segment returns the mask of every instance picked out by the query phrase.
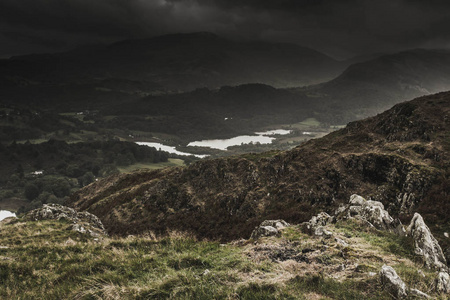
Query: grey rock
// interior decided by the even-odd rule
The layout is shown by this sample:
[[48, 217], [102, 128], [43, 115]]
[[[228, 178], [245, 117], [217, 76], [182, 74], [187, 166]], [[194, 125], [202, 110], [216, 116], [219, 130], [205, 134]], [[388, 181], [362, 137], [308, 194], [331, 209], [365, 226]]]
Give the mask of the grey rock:
[[429, 299], [430, 297], [429, 295], [419, 290], [415, 289], [410, 289], [408, 294], [411, 296], [417, 297], [420, 298], [424, 298]]
[[320, 212], [317, 216], [313, 216], [310, 220], [310, 221], [302, 223], [301, 225], [304, 231], [308, 233], [309, 234], [317, 236], [332, 236], [332, 233], [324, 229], [324, 226], [334, 221], [334, 217], [332, 217], [328, 214], [324, 212]]
[[280, 220], [266, 220], [262, 222], [259, 226], [255, 228], [251, 234], [250, 238], [253, 239], [258, 239], [262, 237], [275, 236], [279, 235], [280, 233], [279, 229], [280, 230], [286, 227], [290, 226], [290, 224], [289, 224], [283, 220], [279, 219]]
[[438, 242], [434, 237], [422, 218], [420, 214], [416, 213], [412, 219], [410, 224], [407, 229], [407, 234], [413, 238], [414, 240], [415, 253], [423, 258], [426, 267], [434, 269], [447, 269], [446, 260], [444, 256], [443, 252]]
[[437, 292], [442, 293], [450, 293], [450, 276], [447, 272], [443, 271], [440, 271], [438, 275], [435, 282], [436, 290]]
[[344, 247], [347, 247], [348, 245], [348, 243], [343, 240], [336, 237], [335, 240], [336, 241], [338, 245], [340, 245]]
[[319, 227], [315, 227], [314, 231], [314, 235], [317, 236], [323, 236], [328, 238], [332, 236], [333, 234], [333, 233], [327, 230], [322, 226], [317, 226]]
[[262, 237], [275, 236], [279, 235], [279, 231], [275, 227], [269, 226], [259, 226], [255, 228], [251, 234], [250, 238], [255, 240], [260, 238]]
[[381, 282], [384, 288], [386, 289], [393, 295], [397, 298], [403, 298], [407, 296], [407, 289], [406, 285], [403, 281], [397, 274], [395, 270], [392, 267], [385, 265], [381, 268], [380, 275]]
[[324, 226], [334, 221], [334, 217], [333, 217], [328, 214], [324, 212], [322, 212], [317, 215], [318, 216], [313, 216], [309, 222], [311, 225], [316, 226]]
[[351, 195], [349, 202], [351, 204], [349, 205], [362, 206], [366, 203], [366, 199], [356, 194]]
[[399, 226], [399, 221], [395, 221], [384, 208], [384, 205], [380, 202], [371, 200], [367, 200], [362, 197], [355, 194], [350, 197], [349, 206], [347, 212], [347, 217], [352, 218], [358, 218], [363, 220], [367, 222], [376, 228], [381, 230], [385, 230], [394, 231], [395, 228]]
[[282, 229], [291, 225], [283, 220], [279, 219], [280, 220], [266, 220], [261, 223], [260, 226], [269, 226], [273, 227], [277, 229]]
[[87, 231], [82, 225], [78, 224], [75, 224], [72, 226], [72, 230], [80, 233], [84, 233], [83, 234], [87, 232]]

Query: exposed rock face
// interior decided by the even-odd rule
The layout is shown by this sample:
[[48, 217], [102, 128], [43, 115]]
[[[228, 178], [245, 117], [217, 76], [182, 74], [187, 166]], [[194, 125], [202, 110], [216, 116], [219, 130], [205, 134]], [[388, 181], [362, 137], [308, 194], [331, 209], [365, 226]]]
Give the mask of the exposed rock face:
[[398, 298], [403, 298], [407, 296], [407, 289], [406, 285], [403, 281], [397, 274], [395, 270], [392, 267], [385, 265], [381, 268], [380, 275], [381, 282], [385, 289], [386, 289], [393, 295]]
[[441, 293], [450, 293], [450, 276], [447, 272], [441, 271], [436, 279], [436, 290]]
[[436, 269], [447, 268], [446, 264], [446, 260], [443, 254], [443, 252], [438, 242], [431, 233], [430, 229], [426, 225], [421, 215], [416, 212], [410, 224], [407, 229], [407, 234], [411, 236], [414, 240], [416, 254], [422, 256], [425, 264], [429, 268], [434, 268]]
[[258, 239], [262, 237], [275, 236], [279, 235], [280, 234], [279, 230], [289, 226], [289, 224], [283, 220], [264, 220], [259, 226], [255, 228], [251, 234], [250, 238], [253, 239]]
[[74, 209], [57, 204], [44, 204], [43, 207], [31, 211], [26, 215], [26, 219], [35, 221], [42, 220], [56, 220], [65, 219], [70, 221], [74, 223], [71, 229], [78, 232], [83, 233], [88, 233], [92, 236], [98, 236], [107, 234], [105, 229], [102, 223], [99, 218], [92, 214], [87, 212], [78, 212]]
[[368, 222], [376, 228], [382, 230], [389, 230], [393, 231], [396, 226], [394, 220], [384, 208], [384, 206], [381, 202], [370, 200], [368, 200], [358, 195], [355, 194], [350, 197], [350, 205], [347, 212], [347, 217], [356, 217]]

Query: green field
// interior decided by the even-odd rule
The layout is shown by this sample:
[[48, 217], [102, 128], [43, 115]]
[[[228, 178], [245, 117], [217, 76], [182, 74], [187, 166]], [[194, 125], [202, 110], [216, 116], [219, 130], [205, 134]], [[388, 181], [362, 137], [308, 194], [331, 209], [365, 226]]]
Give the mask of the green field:
[[185, 162], [181, 159], [176, 159], [170, 158], [168, 162], [154, 163], [139, 163], [131, 165], [124, 167], [120, 167], [118, 168], [121, 173], [129, 173], [139, 169], [148, 169], [152, 170], [164, 168], [168, 167], [172, 167], [183, 166]]

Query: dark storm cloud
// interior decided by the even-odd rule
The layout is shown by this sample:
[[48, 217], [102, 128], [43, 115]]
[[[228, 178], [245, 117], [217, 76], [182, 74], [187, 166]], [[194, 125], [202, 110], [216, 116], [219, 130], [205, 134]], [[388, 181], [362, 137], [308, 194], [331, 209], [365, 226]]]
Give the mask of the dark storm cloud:
[[413, 47], [446, 47], [450, 38], [450, 1], [430, 0], [426, 1], [412, 0], [256, 0], [1, 0], [0, 5], [0, 43], [5, 46], [0, 49], [0, 55], [10, 52], [57, 50], [66, 45], [71, 46], [84, 43], [109, 42], [129, 38], [138, 38], [176, 32], [211, 31], [229, 37], [249, 39], [262, 39], [274, 41], [294, 42], [315, 48], [333, 55], [342, 56], [381, 51], [389, 51]]

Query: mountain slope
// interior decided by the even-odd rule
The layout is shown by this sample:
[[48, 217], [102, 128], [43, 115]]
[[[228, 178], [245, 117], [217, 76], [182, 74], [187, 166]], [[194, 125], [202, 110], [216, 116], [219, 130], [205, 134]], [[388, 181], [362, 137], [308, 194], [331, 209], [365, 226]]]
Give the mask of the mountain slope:
[[73, 195], [69, 203], [73, 207], [94, 213], [102, 220], [109, 231], [114, 234], [129, 234], [147, 231], [164, 232], [169, 229], [189, 231], [199, 236], [226, 240], [249, 236], [251, 229], [262, 220], [282, 218], [290, 222], [298, 223], [306, 220], [319, 210], [333, 210], [353, 193], [363, 194], [382, 202], [396, 215], [406, 216], [417, 210], [442, 221], [448, 227], [449, 162], [448, 157], [450, 143], [447, 133], [450, 129], [447, 118], [450, 108], [450, 93], [443, 93], [400, 104], [375, 117], [352, 123], [345, 128], [320, 139], [310, 141], [290, 151], [274, 153], [253, 154], [222, 159], [200, 161], [185, 168], [176, 168], [157, 171], [143, 171], [131, 174], [114, 176], [91, 185]]

